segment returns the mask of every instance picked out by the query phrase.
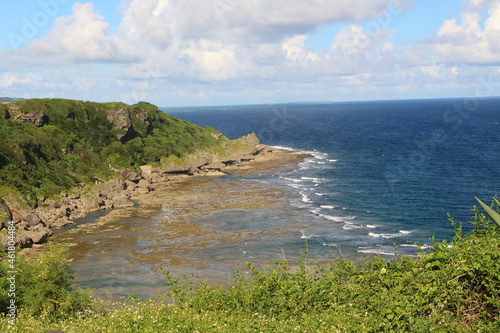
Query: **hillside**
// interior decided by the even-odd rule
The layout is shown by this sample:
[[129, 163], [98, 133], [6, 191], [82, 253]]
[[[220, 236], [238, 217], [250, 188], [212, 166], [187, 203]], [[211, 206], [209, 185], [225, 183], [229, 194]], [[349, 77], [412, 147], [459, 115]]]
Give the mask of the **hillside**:
[[43, 242], [50, 233], [49, 227], [71, 223], [68, 219], [84, 216], [91, 211], [134, 204], [129, 200], [136, 192], [153, 190], [150, 184], [169, 180], [170, 175], [180, 173], [191, 174], [215, 171], [223, 164], [255, 153], [258, 140], [254, 135], [231, 141], [211, 127], [203, 128], [168, 115], [155, 106], [145, 102], [132, 105], [117, 102], [109, 103], [99, 103], [60, 99], [28, 99], [0, 105], [0, 244], [6, 244], [6, 223], [11, 220], [15, 221], [19, 230], [15, 241], [22, 246]]
[[151, 104], [142, 102], [131, 106], [121, 103], [99, 103], [57, 99], [38, 99], [17, 101], [0, 107], [0, 186], [14, 186], [24, 194], [38, 196], [50, 196], [83, 183], [93, 182], [96, 177], [107, 179], [111, 177], [108, 165], [118, 168], [122, 167], [136, 169], [141, 165], [159, 163], [162, 157], [173, 155], [181, 157], [200, 149], [210, 149], [217, 146], [217, 139], [210, 134], [219, 132], [212, 129], [205, 129], [167, 115]]

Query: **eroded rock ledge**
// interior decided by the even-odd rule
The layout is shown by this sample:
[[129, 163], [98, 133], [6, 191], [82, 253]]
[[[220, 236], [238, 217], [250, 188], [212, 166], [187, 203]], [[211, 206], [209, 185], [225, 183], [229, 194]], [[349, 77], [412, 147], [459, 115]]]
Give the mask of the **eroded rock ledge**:
[[15, 242], [22, 247], [29, 247], [35, 244], [44, 243], [52, 233], [52, 229], [74, 223], [74, 219], [83, 217], [92, 212], [108, 209], [133, 206], [132, 197], [154, 191], [157, 184], [168, 182], [175, 182], [183, 178], [193, 176], [217, 176], [244, 166], [246, 162], [262, 160], [273, 153], [274, 148], [260, 144], [259, 140], [255, 134], [250, 134], [239, 139], [230, 141], [226, 151], [218, 155], [201, 152], [187, 156], [181, 161], [173, 161], [161, 167], [154, 167], [146, 165], [140, 167], [141, 172], [137, 173], [129, 169], [115, 169], [110, 166], [111, 170], [117, 173], [117, 178], [105, 182], [98, 179], [94, 185], [75, 189], [68, 193], [61, 193], [59, 199], [55, 200], [39, 199], [36, 207], [32, 207], [23, 199], [10, 194], [4, 195], [0, 200], [0, 230], [0, 245], [5, 251], [9, 240], [6, 231], [8, 221], [14, 221], [17, 227]]

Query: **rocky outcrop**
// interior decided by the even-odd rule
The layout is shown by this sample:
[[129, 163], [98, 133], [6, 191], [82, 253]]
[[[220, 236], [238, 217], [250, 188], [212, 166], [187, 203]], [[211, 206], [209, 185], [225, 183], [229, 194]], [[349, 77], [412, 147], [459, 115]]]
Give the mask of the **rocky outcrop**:
[[[52, 231], [47, 227], [38, 214], [25, 200], [22, 196], [10, 193], [3, 197], [3, 199], [0, 203], [0, 213], [3, 227], [6, 228], [8, 221], [5, 220], [6, 218], [15, 223], [16, 227], [15, 242], [22, 247], [28, 247], [35, 243], [39, 243], [43, 242], [51, 235]], [[8, 241], [7, 233], [0, 233], [0, 243], [3, 249], [6, 250]]]
[[218, 155], [205, 152], [200, 152], [181, 158], [169, 158], [160, 166], [156, 167], [145, 165], [140, 167], [140, 174], [128, 169], [115, 169], [109, 166], [110, 170], [116, 173], [117, 178], [82, 188], [73, 189], [69, 194], [61, 193], [59, 199], [53, 200], [39, 199], [36, 207], [30, 206], [20, 195], [8, 194], [0, 199], [0, 245], [4, 250], [8, 241], [6, 233], [2, 233], [1, 229], [7, 228], [8, 221], [14, 221], [16, 226], [16, 243], [22, 247], [28, 247], [32, 245], [45, 242], [52, 233], [51, 228], [58, 227], [73, 223], [74, 219], [86, 216], [90, 212], [121, 207], [129, 207], [135, 205], [131, 198], [140, 194], [146, 194], [155, 190], [155, 184], [171, 181], [178, 174], [205, 176], [219, 175], [223, 173], [226, 166], [256, 159], [270, 150], [269, 146], [261, 145], [255, 134], [250, 134], [239, 139], [227, 142], [224, 152]]
[[38, 127], [44, 126], [48, 122], [48, 118], [43, 111], [39, 110], [35, 110], [31, 112], [27, 113], [23, 113], [18, 105], [9, 105], [7, 109], [4, 117], [7, 119], [15, 119], [33, 124]]
[[107, 119], [111, 122], [115, 124], [115, 128], [117, 132], [116, 137], [122, 142], [126, 140], [126, 138], [132, 136], [133, 131], [132, 122], [130, 118], [130, 114], [129, 109], [123, 108], [122, 109], [114, 110], [112, 109], [108, 111]]

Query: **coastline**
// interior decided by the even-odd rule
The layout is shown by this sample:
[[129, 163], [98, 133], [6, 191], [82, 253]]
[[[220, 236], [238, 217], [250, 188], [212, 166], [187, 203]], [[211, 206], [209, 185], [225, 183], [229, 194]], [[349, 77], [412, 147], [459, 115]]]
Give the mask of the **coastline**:
[[310, 155], [300, 152], [286, 150], [261, 144], [254, 133], [245, 137], [233, 141], [245, 144], [244, 149], [240, 147], [225, 157], [229, 162], [206, 158], [189, 165], [186, 170], [164, 171], [145, 166], [141, 167], [141, 174], [136, 174], [128, 170], [113, 170], [120, 173], [122, 179], [115, 179], [97, 184], [91, 188], [78, 189], [70, 194], [63, 193], [61, 199], [46, 202], [35, 209], [28, 209], [20, 213], [14, 209], [12, 215], [22, 220], [23, 216], [34, 216], [36, 223], [27, 230], [22, 230], [16, 235], [16, 239], [26, 253], [29, 249], [50, 240], [53, 231], [65, 226], [74, 224], [73, 220], [84, 217], [93, 212], [106, 211], [106, 215], [100, 219], [110, 219], [123, 218], [127, 207], [132, 208], [138, 204], [142, 206], [158, 205], [164, 198], [167, 192], [181, 188], [186, 182], [197, 179], [217, 177], [229, 174], [240, 175], [248, 175], [269, 172], [276, 168], [287, 167], [293, 168]]
[[[255, 182], [253, 175], [264, 174], [296, 169], [298, 164], [311, 155], [266, 146], [268, 153], [256, 158], [223, 169], [224, 174], [231, 177], [206, 176], [202, 174], [191, 176], [176, 175], [171, 181], [154, 184], [154, 190], [131, 197], [138, 205], [108, 211], [102, 216], [91, 217], [86, 221], [80, 221], [76, 228], [71, 227], [52, 236], [53, 241], [70, 249], [68, 259], [76, 273], [75, 285], [91, 286], [96, 295], [118, 299], [131, 291], [126, 283], [133, 283], [133, 294], [141, 296], [152, 296], [163, 288], [164, 279], [160, 269], [164, 268], [176, 276], [188, 275], [199, 281], [207, 279], [216, 283], [224, 283], [234, 270], [246, 270], [245, 262], [252, 259], [242, 250], [263, 237], [273, 238], [282, 234], [283, 230], [258, 218], [252, 220], [253, 212], [269, 211], [271, 215], [283, 215], [290, 205], [287, 200], [289, 193], [278, 187], [272, 186], [265, 182]], [[210, 222], [219, 217], [239, 211], [242, 219], [248, 219], [248, 223], [223, 225]], [[221, 258], [221, 248], [231, 248]], [[42, 245], [33, 247], [33, 254]], [[287, 224], [286, 230], [293, 227]]]
[[289, 166], [293, 168], [305, 159], [311, 156], [298, 151], [290, 151], [265, 145], [258, 145], [263, 152], [250, 158], [248, 155], [240, 162], [236, 164], [220, 166], [217, 170], [212, 170], [194, 174], [190, 176], [182, 175], [173, 176], [166, 182], [160, 182], [152, 185], [153, 190], [146, 193], [138, 193], [132, 196], [130, 199], [137, 202], [141, 205], [145, 205], [156, 204], [162, 201], [161, 194], [168, 190], [181, 186], [184, 182], [198, 178], [209, 177], [217, 177], [230, 174], [237, 175], [250, 175], [269, 172], [275, 169]]

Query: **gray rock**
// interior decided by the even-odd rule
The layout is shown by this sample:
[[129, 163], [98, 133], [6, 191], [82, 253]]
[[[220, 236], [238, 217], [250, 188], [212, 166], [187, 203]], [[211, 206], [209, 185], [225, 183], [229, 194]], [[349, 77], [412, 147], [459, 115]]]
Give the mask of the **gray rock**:
[[73, 224], [75, 223], [67, 218], [63, 217], [56, 220], [51, 223], [51, 227], [62, 227]]
[[134, 205], [134, 202], [132, 201], [126, 196], [122, 194], [118, 196], [113, 199], [113, 206], [114, 208], [121, 207], [130, 207]]
[[117, 110], [108, 110], [107, 119], [115, 125], [115, 129], [119, 130], [119, 133], [116, 134], [116, 136], [119, 140], [123, 142], [127, 137], [131, 135], [133, 131], [132, 122], [130, 116], [130, 111], [127, 109], [121, 109]]
[[52, 230], [48, 228], [39, 225], [32, 228], [28, 231], [25, 231], [26, 235], [31, 239], [32, 243], [37, 244], [39, 244], [45, 242], [50, 235], [52, 234]]
[[38, 215], [34, 210], [30, 210], [24, 217], [24, 220], [27, 222], [28, 226], [35, 226], [42, 223], [42, 221]]
[[105, 205], [105, 203], [103, 199], [97, 195], [93, 194], [86, 194], [88, 195], [83, 195], [81, 199], [82, 207], [87, 211], [94, 211]]
[[148, 188], [150, 186], [150, 182], [146, 181], [148, 180], [142, 179], [136, 184], [140, 187], [144, 187]]
[[15, 239], [16, 245], [18, 245], [23, 248], [31, 246], [33, 243], [33, 242], [27, 231], [22, 230], [18, 230], [16, 233]]
[[43, 111], [39, 110], [35, 110], [27, 113], [22, 113], [19, 106], [15, 105], [8, 105], [8, 111], [10, 118], [33, 124], [38, 127], [40, 127], [48, 123], [48, 118]]

